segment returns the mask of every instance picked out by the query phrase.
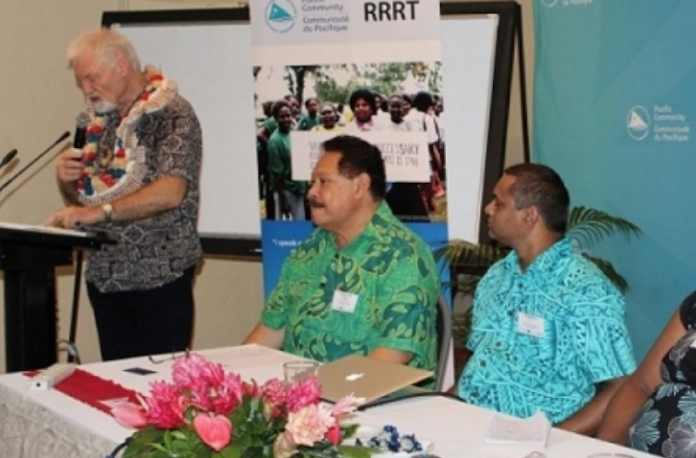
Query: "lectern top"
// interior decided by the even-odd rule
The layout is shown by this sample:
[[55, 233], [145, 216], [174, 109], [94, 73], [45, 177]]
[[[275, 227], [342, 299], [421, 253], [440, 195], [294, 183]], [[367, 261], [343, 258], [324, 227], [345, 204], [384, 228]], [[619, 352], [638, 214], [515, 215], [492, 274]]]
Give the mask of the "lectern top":
[[75, 230], [52, 227], [34, 225], [4, 222], [0, 222], [0, 229], [9, 229], [32, 232], [40, 232], [58, 235], [64, 235], [78, 237], [86, 237], [89, 235], [85, 232]]
[[4, 222], [0, 222], [0, 253], [6, 252], [8, 248], [8, 244], [53, 247], [71, 247], [75, 249], [97, 249], [104, 244], [112, 244], [116, 242], [103, 233], [86, 231], [88, 232], [58, 228], [24, 224]]

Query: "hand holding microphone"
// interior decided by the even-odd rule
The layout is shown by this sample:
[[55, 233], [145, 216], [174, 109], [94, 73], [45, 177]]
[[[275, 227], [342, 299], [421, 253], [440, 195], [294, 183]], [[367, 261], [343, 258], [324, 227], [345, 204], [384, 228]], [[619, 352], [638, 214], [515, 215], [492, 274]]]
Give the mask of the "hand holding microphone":
[[85, 113], [80, 113], [76, 120], [76, 128], [74, 137], [73, 148], [64, 152], [59, 156], [57, 164], [57, 176], [59, 181], [63, 183], [71, 183], [77, 181], [82, 175], [84, 169], [84, 165], [81, 160], [83, 153], [82, 149], [86, 141], [86, 130], [90, 120], [89, 116]]
[[84, 165], [81, 161], [82, 152], [77, 150], [69, 149], [64, 152], [59, 156], [57, 164], [57, 176], [59, 181], [63, 183], [71, 183], [77, 181], [82, 175], [84, 169]]

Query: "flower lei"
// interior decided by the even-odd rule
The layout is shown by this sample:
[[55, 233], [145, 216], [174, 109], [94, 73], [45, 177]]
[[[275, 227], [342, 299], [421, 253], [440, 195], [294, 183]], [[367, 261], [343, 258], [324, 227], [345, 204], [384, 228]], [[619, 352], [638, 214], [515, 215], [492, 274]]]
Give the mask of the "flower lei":
[[85, 166], [82, 177], [75, 183], [81, 203], [88, 206], [99, 205], [130, 194], [140, 188], [147, 169], [145, 157], [145, 148], [139, 145], [139, 140], [135, 132], [138, 121], [143, 114], [158, 111], [170, 102], [176, 94], [176, 83], [167, 79], [153, 67], [147, 66], [145, 70], [147, 84], [140, 96], [134, 103], [128, 113], [121, 121], [116, 131], [116, 140], [113, 150], [108, 150], [99, 155], [99, 143], [108, 121], [108, 114], [91, 111], [90, 115], [91, 121], [86, 130], [86, 141], [83, 151], [82, 161]]

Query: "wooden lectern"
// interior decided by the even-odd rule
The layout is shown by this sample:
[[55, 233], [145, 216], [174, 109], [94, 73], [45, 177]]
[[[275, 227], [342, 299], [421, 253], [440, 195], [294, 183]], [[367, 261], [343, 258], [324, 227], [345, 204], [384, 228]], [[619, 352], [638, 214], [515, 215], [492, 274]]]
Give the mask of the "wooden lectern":
[[48, 367], [57, 361], [57, 312], [55, 280], [55, 270], [57, 266], [73, 264], [73, 250], [99, 249], [103, 243], [114, 243], [103, 235], [92, 234], [69, 230], [7, 223], [0, 223], [0, 268], [4, 273], [4, 299], [5, 321], [6, 363], [7, 372], [30, 370]]

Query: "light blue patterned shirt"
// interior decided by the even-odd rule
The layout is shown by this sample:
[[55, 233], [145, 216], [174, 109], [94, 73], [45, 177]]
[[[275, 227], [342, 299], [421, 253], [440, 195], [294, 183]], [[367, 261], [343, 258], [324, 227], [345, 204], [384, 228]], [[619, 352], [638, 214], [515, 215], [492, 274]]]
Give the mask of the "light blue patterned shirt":
[[473, 353], [459, 381], [459, 396], [470, 403], [526, 419], [541, 409], [555, 425], [578, 411], [594, 397], [597, 383], [628, 375], [636, 369], [631, 343], [624, 321], [624, 300], [614, 286], [592, 262], [576, 252], [568, 239], [563, 239], [538, 256], [523, 274], [520, 270], [518, 256], [514, 251], [490, 268], [477, 287], [474, 304], [473, 324], [467, 345]]

